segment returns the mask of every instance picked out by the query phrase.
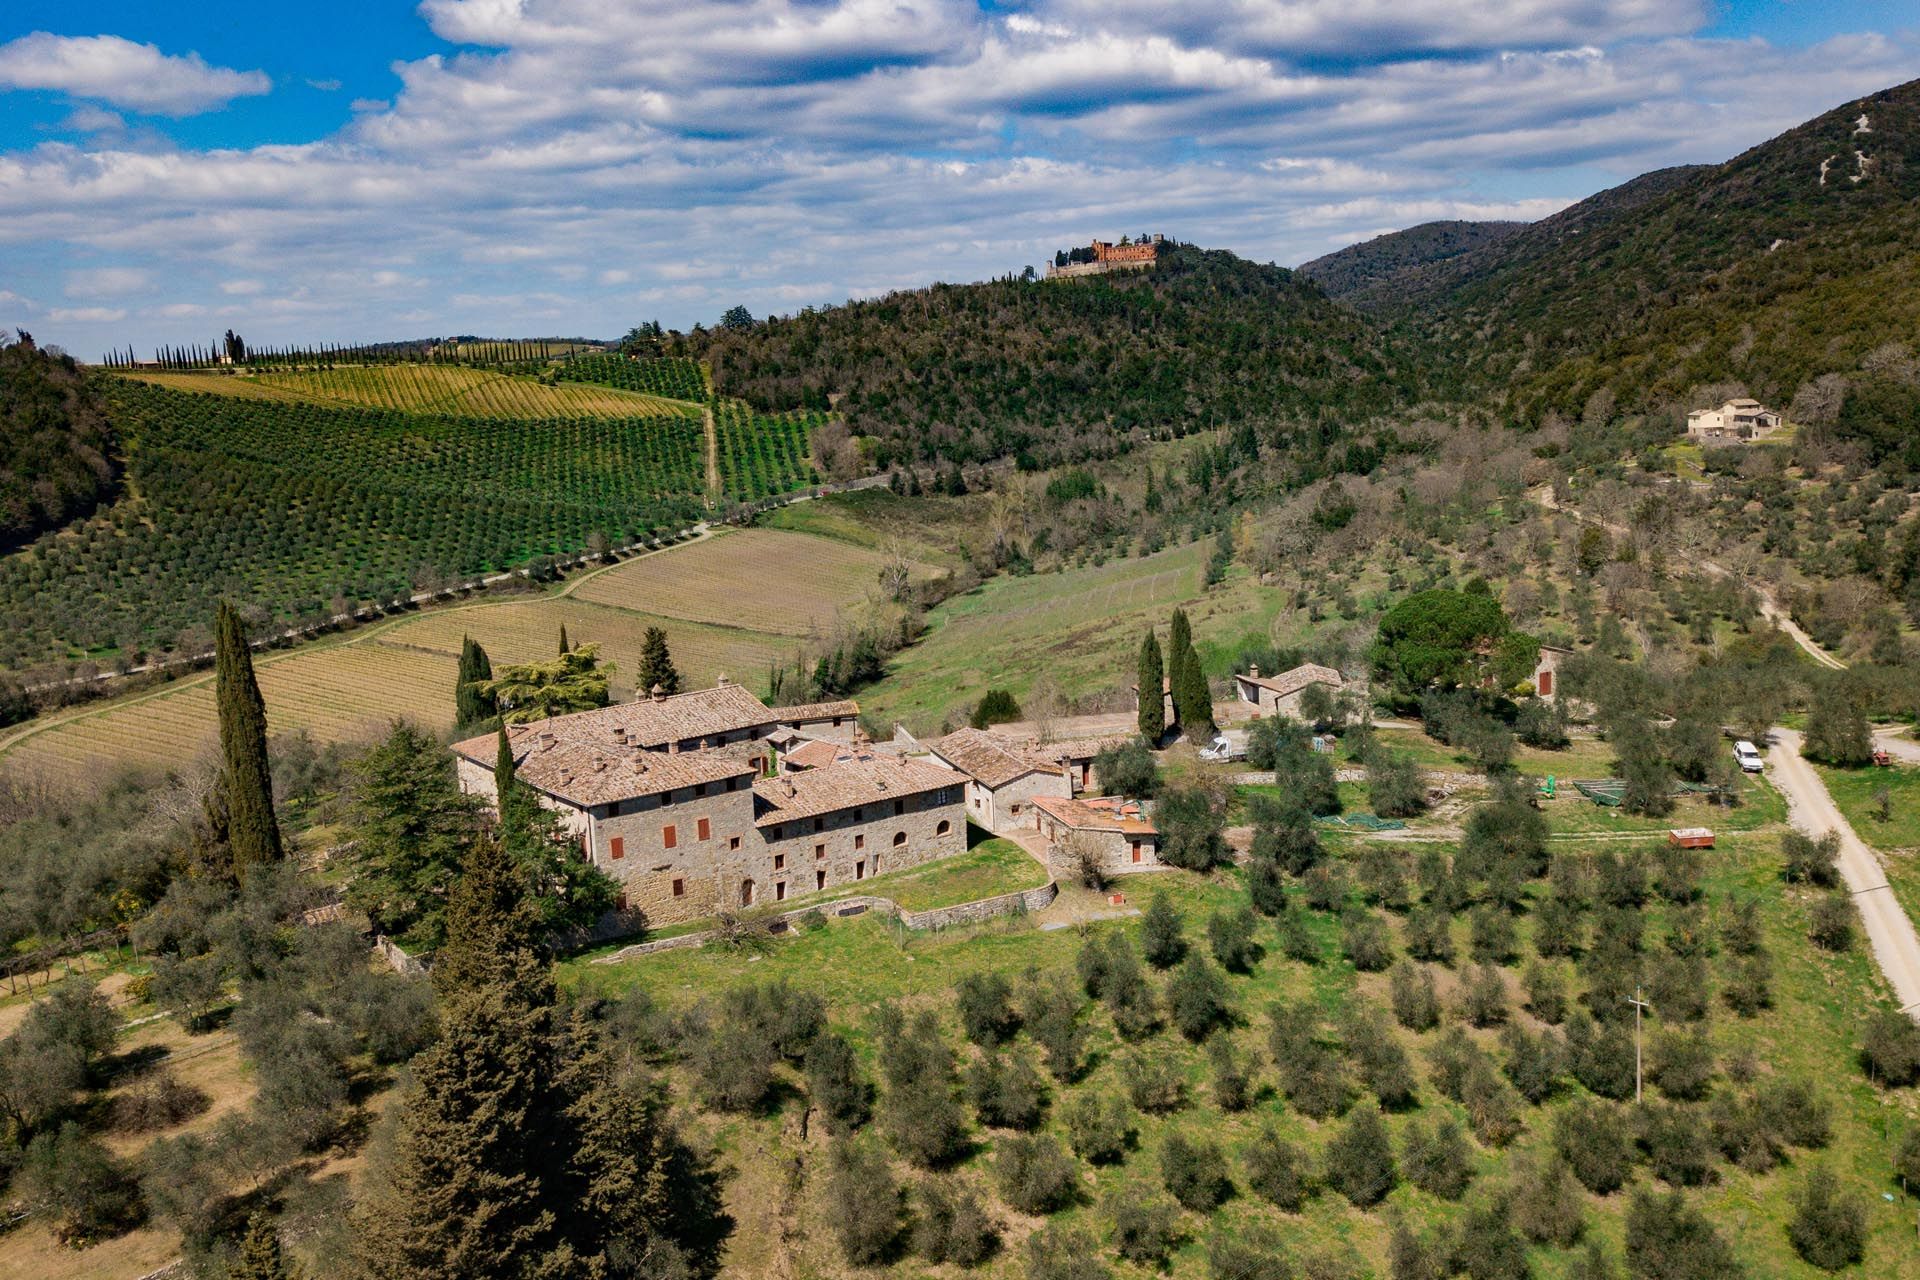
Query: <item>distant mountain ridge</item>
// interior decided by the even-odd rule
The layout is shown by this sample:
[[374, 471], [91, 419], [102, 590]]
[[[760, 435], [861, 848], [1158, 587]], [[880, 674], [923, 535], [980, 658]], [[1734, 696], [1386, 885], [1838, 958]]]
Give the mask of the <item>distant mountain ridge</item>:
[[1398, 294], [1403, 284], [1440, 264], [1497, 242], [1529, 226], [1520, 221], [1475, 221], [1447, 220], [1421, 224], [1356, 243], [1298, 266], [1295, 273], [1319, 284], [1332, 297], [1371, 311]]

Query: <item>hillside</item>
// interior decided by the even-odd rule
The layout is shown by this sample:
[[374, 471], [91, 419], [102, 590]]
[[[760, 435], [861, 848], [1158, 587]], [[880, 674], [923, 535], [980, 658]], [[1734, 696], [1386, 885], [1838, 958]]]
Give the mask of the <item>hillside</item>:
[[1319, 284], [1331, 296], [1367, 311], [1392, 298], [1405, 281], [1432, 274], [1431, 268], [1502, 240], [1528, 226], [1522, 222], [1453, 220], [1430, 222], [1356, 243], [1298, 266], [1295, 273]]
[[1112, 456], [1145, 439], [1177, 437], [1213, 426], [1248, 424], [1271, 440], [1292, 426], [1331, 420], [1350, 423], [1408, 406], [1433, 392], [1433, 366], [1419, 346], [1330, 301], [1319, 288], [1278, 267], [1249, 263], [1229, 253], [1180, 246], [1148, 272], [1058, 281], [1003, 280], [960, 286], [942, 284], [763, 323], [747, 331], [720, 330], [681, 340], [686, 352], [710, 360], [715, 390], [766, 409], [834, 406], [854, 434], [877, 439], [876, 462], [972, 462], [1013, 455], [1039, 466]]
[[117, 445], [113, 429], [72, 358], [41, 351], [24, 334], [21, 341], [0, 344], [0, 549], [13, 546], [42, 531], [58, 527], [87, 512], [111, 492], [118, 480]]
[[1625, 410], [1680, 406], [1695, 387], [1737, 382], [1762, 399], [1784, 404], [1820, 374], [1851, 371], [1893, 335], [1912, 333], [1920, 316], [1914, 252], [1920, 238], [1920, 81], [1850, 102], [1720, 165], [1659, 171], [1592, 198], [1540, 223], [1437, 264], [1420, 264], [1353, 300], [1387, 317], [1406, 320], [1438, 345], [1459, 355], [1483, 387], [1510, 390], [1512, 404], [1526, 416], [1581, 413], [1597, 391]]

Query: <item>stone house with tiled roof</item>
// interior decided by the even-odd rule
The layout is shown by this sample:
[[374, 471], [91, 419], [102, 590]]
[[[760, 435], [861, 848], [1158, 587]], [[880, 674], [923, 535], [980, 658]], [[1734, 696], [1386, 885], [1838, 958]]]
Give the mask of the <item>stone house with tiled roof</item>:
[[[804, 895], [965, 850], [963, 777], [931, 764], [850, 753], [806, 772], [799, 781], [764, 779], [773, 752], [765, 739], [788, 723], [788, 709], [769, 709], [748, 691], [725, 682], [715, 687], [507, 727], [518, 778], [562, 816], [588, 858], [623, 885], [622, 909], [643, 912], [650, 925], [672, 924]], [[493, 801], [496, 735], [459, 742], [453, 749], [462, 789]], [[821, 704], [792, 718], [806, 724], [833, 718], [833, 704]]]
[[1057, 879], [1072, 879], [1081, 875], [1081, 857], [1091, 857], [1104, 877], [1167, 869], [1159, 857], [1160, 834], [1140, 801], [1122, 797], [1100, 797], [1081, 799], [1041, 797], [1034, 801], [1038, 832], [1047, 843], [1049, 872]]
[[1326, 686], [1332, 693], [1338, 693], [1346, 685], [1339, 670], [1317, 664], [1307, 663], [1275, 676], [1262, 677], [1257, 666], [1251, 667], [1249, 672], [1234, 675], [1236, 692], [1241, 702], [1251, 704], [1261, 715], [1285, 715], [1300, 719], [1300, 700], [1306, 689], [1316, 684]]
[[1034, 802], [1043, 795], [1071, 799], [1074, 789], [1066, 765], [1044, 756], [1038, 743], [1019, 744], [1000, 734], [968, 727], [953, 732], [927, 745], [933, 759], [966, 776], [966, 813], [971, 820], [997, 834], [1034, 827]]

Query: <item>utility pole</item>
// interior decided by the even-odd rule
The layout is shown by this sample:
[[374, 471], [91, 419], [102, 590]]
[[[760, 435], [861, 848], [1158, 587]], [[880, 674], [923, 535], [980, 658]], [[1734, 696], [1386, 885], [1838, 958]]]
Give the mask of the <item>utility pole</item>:
[[1642, 997], [1641, 989], [1637, 986], [1635, 996], [1626, 1002], [1635, 1006], [1636, 1102], [1637, 1106], [1641, 1101], [1643, 1087], [1642, 1078], [1642, 1014], [1650, 1006]]

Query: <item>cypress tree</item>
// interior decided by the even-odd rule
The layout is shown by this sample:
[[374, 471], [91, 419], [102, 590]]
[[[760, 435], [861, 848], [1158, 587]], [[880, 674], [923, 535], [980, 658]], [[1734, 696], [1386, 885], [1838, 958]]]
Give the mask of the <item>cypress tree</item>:
[[1190, 624], [1183, 610], [1175, 609], [1171, 623], [1167, 662], [1177, 722], [1190, 740], [1201, 741], [1211, 736], [1213, 728], [1211, 698], [1205, 675], [1192, 642]]
[[229, 1280], [292, 1280], [294, 1273], [283, 1257], [278, 1233], [271, 1218], [264, 1211], [256, 1210], [250, 1217], [236, 1257], [228, 1273]]
[[571, 651], [567, 630], [563, 621], [560, 626], [559, 631], [558, 652], [562, 657]]
[[284, 852], [274, 812], [264, 704], [254, 674], [250, 653], [240, 618], [229, 603], [221, 601], [216, 617], [216, 696], [223, 767], [221, 783], [228, 820], [228, 840], [235, 869], [279, 860]]
[[468, 636], [464, 635], [455, 690], [457, 724], [461, 726], [471, 725], [498, 714], [494, 700], [478, 687], [479, 683], [492, 679], [493, 671], [489, 656], [481, 645]]
[[494, 775], [498, 821], [502, 841], [510, 847], [532, 816], [529, 810], [534, 803], [526, 788], [518, 784], [514, 757], [504, 724], [498, 732]]
[[1166, 729], [1163, 690], [1165, 676], [1161, 649], [1154, 633], [1150, 627], [1141, 644], [1138, 662], [1138, 727], [1142, 737], [1150, 744], [1158, 744]]
[[673, 663], [664, 630], [658, 627], [648, 627], [644, 635], [642, 651], [635, 685], [637, 696], [646, 697], [656, 685], [667, 695], [677, 694], [682, 688], [681, 677]]

